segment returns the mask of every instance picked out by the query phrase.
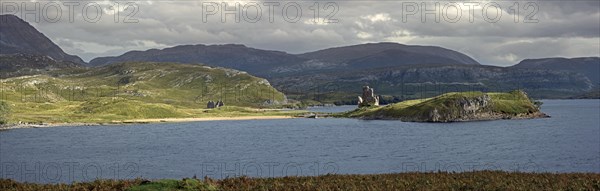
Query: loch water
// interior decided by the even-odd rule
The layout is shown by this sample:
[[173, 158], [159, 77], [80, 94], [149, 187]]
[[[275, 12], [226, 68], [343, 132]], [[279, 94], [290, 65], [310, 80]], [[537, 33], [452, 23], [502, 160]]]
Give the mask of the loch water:
[[[543, 100], [542, 111], [553, 117], [543, 119], [487, 121], [452, 123], [418, 123], [378, 120], [339, 119], [335, 118], [220, 121], [101, 126], [63, 127], [16, 129], [0, 132], [0, 178], [8, 178], [20, 181], [48, 183], [59, 182], [86, 181], [98, 178], [127, 179], [138, 177], [154, 179], [162, 178], [205, 177], [221, 178], [237, 176], [269, 177], [278, 176], [311, 176], [331, 173], [344, 174], [362, 174], [419, 171], [452, 171], [493, 170], [539, 172], [591, 172], [600, 173], [600, 100]], [[311, 110], [336, 112], [353, 109], [353, 105], [329, 108], [311, 108]]]

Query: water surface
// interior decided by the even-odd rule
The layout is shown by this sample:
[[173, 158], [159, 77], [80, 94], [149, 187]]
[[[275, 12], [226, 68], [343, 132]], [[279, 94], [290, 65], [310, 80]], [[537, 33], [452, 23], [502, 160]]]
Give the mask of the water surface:
[[[257, 176], [316, 175], [331, 173], [356, 174], [419, 171], [463, 171], [488, 169], [514, 171], [561, 172], [600, 172], [600, 100], [545, 100], [542, 110], [553, 118], [524, 120], [508, 120], [454, 123], [414, 123], [395, 121], [370, 121], [351, 119], [296, 119], [199, 122], [109, 126], [67, 127], [19, 129], [0, 132], [0, 177], [33, 182], [66, 182], [107, 178], [179, 178], [192, 176], [221, 178], [240, 175]], [[333, 112], [349, 108], [328, 108]]]

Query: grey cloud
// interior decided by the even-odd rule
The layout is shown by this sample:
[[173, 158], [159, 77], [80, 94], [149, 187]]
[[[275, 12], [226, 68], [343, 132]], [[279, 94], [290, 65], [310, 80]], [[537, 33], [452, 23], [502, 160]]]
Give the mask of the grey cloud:
[[[460, 22], [450, 23], [442, 19], [439, 23], [433, 22], [430, 16], [427, 23], [422, 23], [419, 15], [410, 16], [403, 23], [402, 3], [407, 1], [337, 1], [339, 9], [335, 17], [340, 23], [312, 23], [306, 22], [314, 16], [309, 8], [315, 1], [298, 1], [303, 10], [302, 19], [295, 23], [285, 22], [280, 8], [287, 2], [280, 2], [280, 6], [275, 12], [275, 23], [268, 22], [266, 6], [262, 10], [262, 19], [256, 23], [250, 23], [242, 20], [238, 23], [233, 22], [230, 16], [227, 23], [222, 23], [219, 15], [210, 16], [207, 23], [202, 22], [201, 1], [138, 1], [139, 12], [135, 17], [139, 23], [115, 23], [111, 15], [104, 15], [102, 19], [96, 23], [86, 23], [79, 14], [74, 23], [69, 23], [66, 18], [57, 23], [38, 22], [33, 25], [70, 53], [80, 55], [86, 61], [98, 56], [118, 55], [130, 50], [141, 50], [188, 44], [213, 44], [236, 43], [258, 48], [299, 53], [326, 48], [369, 42], [390, 41], [409, 44], [436, 45], [464, 52], [485, 64], [500, 65], [512, 65], [521, 59], [533, 57], [576, 56], [600, 56], [600, 6], [598, 1], [575, 1], [571, 2], [551, 1], [534, 1], [539, 7], [536, 17], [539, 23], [523, 23], [522, 20], [528, 12], [522, 10], [519, 14], [521, 20], [518, 24], [513, 21], [514, 16], [509, 8], [515, 1], [497, 1], [503, 9], [501, 20], [496, 23], [484, 22], [480, 10], [475, 11], [474, 23], [468, 22], [468, 16], [464, 11]], [[321, 19], [329, 12], [321, 9]], [[479, 1], [482, 5], [490, 1]], [[438, 1], [442, 5], [448, 1]], [[382, 19], [382, 14], [390, 19]], [[318, 1], [323, 7], [324, 1]], [[519, 1], [522, 8], [524, 2]]]

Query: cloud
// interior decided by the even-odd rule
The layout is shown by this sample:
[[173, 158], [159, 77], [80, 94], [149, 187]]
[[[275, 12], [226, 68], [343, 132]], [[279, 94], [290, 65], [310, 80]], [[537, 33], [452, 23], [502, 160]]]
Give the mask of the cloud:
[[[36, 22], [29, 14], [26, 19], [69, 53], [79, 55], [87, 61], [95, 57], [118, 55], [131, 50], [142, 50], [188, 44], [216, 44], [235, 43], [257, 48], [299, 53], [337, 46], [342, 46], [370, 42], [389, 41], [407, 44], [432, 45], [453, 49], [465, 53], [484, 64], [506, 66], [527, 58], [552, 57], [600, 56], [600, 1], [535, 1], [531, 3], [520, 1], [467, 1], [478, 3], [472, 10], [463, 2], [459, 1], [455, 4], [445, 1], [410, 2], [406, 1], [337, 1], [330, 3], [319, 1], [301, 1], [295, 2], [275, 1], [218, 1], [217, 6], [224, 2], [228, 3], [229, 8], [238, 2], [242, 11], [238, 23], [233, 15], [226, 15], [226, 22], [222, 22], [221, 13], [212, 14], [203, 19], [205, 1], [136, 1], [133, 7], [125, 5], [123, 1], [100, 1], [104, 11], [119, 10], [119, 22], [115, 22], [115, 15], [104, 14], [99, 21], [92, 23], [86, 21], [82, 12], [83, 3], [75, 9], [74, 22], [70, 23], [64, 6], [62, 20], [53, 23], [43, 20]], [[244, 6], [250, 3], [260, 6], [260, 20], [249, 23], [249, 16], [256, 16], [255, 8], [244, 14]], [[438, 15], [422, 14], [424, 9], [436, 8]], [[407, 5], [416, 5], [418, 9], [415, 13], [402, 8]], [[498, 5], [501, 16], [492, 22], [497, 10], [493, 7]], [[294, 21], [297, 7], [302, 11], [301, 17]], [[132, 16], [134, 23], [123, 22], [128, 15]], [[108, 9], [117, 2], [121, 4], [118, 9]], [[459, 5], [459, 10], [452, 5]]]
[[371, 15], [361, 16], [362, 19], [366, 19], [372, 22], [373, 23], [379, 22], [383, 22], [390, 21], [391, 19], [389, 14], [387, 13], [379, 13], [377, 14]]

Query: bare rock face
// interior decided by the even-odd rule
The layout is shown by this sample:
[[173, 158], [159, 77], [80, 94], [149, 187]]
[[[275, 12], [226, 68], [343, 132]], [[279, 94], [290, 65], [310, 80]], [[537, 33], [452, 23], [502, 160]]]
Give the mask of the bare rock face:
[[374, 94], [374, 90], [368, 86], [363, 86], [363, 90], [362, 94], [363, 95], [358, 97], [358, 103], [359, 107], [376, 106], [380, 105], [379, 104], [379, 98]]
[[482, 110], [486, 110], [490, 105], [489, 106], [491, 99], [487, 94], [482, 95], [484, 96], [479, 96], [471, 99], [463, 98], [459, 100], [458, 101], [459, 106], [462, 108], [463, 114], [470, 115], [468, 114], [473, 114]]
[[429, 119], [423, 119], [423, 121], [436, 122], [466, 121], [481, 118], [490, 118], [497, 114], [492, 113], [491, 96], [485, 94], [481, 96], [472, 97], [468, 98], [465, 97], [457, 99], [451, 102], [448, 102], [448, 106], [454, 107], [458, 109], [451, 112], [441, 112], [436, 108], [435, 108], [429, 112]]

